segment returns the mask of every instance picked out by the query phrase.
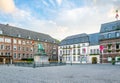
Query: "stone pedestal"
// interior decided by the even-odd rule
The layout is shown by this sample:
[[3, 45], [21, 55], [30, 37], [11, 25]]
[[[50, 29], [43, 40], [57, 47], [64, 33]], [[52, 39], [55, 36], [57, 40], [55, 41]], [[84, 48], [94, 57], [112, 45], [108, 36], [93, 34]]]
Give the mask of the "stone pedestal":
[[35, 55], [34, 58], [34, 62], [36, 65], [39, 64], [49, 64], [48, 57], [49, 56], [39, 56]]
[[37, 65], [35, 66], [39, 65], [43, 64], [41, 65], [48, 64], [49, 64], [48, 57], [45, 52], [45, 50], [42, 45], [43, 44], [38, 44], [38, 50], [34, 56], [34, 65]]

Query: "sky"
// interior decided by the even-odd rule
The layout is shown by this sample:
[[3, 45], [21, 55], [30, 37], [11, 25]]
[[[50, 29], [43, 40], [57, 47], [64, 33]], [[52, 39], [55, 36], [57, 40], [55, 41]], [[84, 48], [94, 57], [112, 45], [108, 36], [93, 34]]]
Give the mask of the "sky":
[[[115, 14], [116, 16], [116, 12], [114, 11], [118, 10], [118, 15], [120, 12], [120, 0], [0, 0], [0, 23], [3, 24], [8, 24], [12, 26], [20, 27], [21, 28], [30, 30], [42, 33], [48, 34], [54, 38], [61, 40], [68, 36], [74, 35], [77, 34], [85, 33], [89, 34], [96, 33], [100, 31], [101, 24], [113, 21], [116, 21]], [[120, 18], [120, 14], [119, 16], [118, 20]]]

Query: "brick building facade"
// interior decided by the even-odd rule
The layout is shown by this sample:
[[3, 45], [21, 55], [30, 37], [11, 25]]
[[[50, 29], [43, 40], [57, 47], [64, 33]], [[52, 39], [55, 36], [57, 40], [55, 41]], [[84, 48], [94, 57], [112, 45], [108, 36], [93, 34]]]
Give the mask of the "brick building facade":
[[11, 26], [2, 24], [0, 24], [0, 63], [5, 63], [3, 64], [7, 63], [19, 61], [22, 59], [29, 58], [33, 58], [34, 55], [37, 51], [37, 44], [40, 43], [42, 44], [44, 48], [46, 53], [49, 57], [50, 59], [54, 59], [57, 60], [57, 58], [58, 52], [57, 54], [58, 45], [55, 39], [50, 36], [49, 35], [40, 33], [27, 30], [18, 28], [16, 27]]
[[117, 62], [118, 60], [116, 59], [120, 58], [120, 21], [119, 20], [117, 21], [106, 23], [101, 25], [100, 36], [100, 45], [102, 45], [104, 47], [103, 52], [103, 54], [102, 52], [100, 59], [101, 57], [101, 63], [107, 63], [111, 62], [111, 61], [114, 57]]

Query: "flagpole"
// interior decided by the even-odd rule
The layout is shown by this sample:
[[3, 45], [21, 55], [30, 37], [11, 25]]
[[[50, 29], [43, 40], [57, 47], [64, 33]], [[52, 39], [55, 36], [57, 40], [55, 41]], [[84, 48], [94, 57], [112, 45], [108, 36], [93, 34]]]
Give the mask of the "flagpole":
[[103, 62], [103, 49], [101, 52], [101, 65]]
[[100, 45], [99, 50], [100, 48], [100, 52], [101, 60], [101, 65], [103, 62], [103, 52], [104, 46], [102, 45]]

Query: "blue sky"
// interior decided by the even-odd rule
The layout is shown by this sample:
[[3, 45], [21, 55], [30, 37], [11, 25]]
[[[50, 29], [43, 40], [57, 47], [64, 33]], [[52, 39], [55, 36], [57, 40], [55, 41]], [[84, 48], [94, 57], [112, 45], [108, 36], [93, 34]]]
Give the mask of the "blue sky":
[[0, 0], [0, 23], [4, 24], [8, 24], [14, 26], [15, 26], [26, 29], [36, 31], [41, 33], [45, 33], [50, 35], [54, 38], [61, 40], [68, 36], [83, 33], [89, 33], [87, 34], [99, 32], [101, 24], [104, 23], [113, 21], [117, 20], [115, 18], [115, 11], [117, 8], [120, 12], [120, 0]]

